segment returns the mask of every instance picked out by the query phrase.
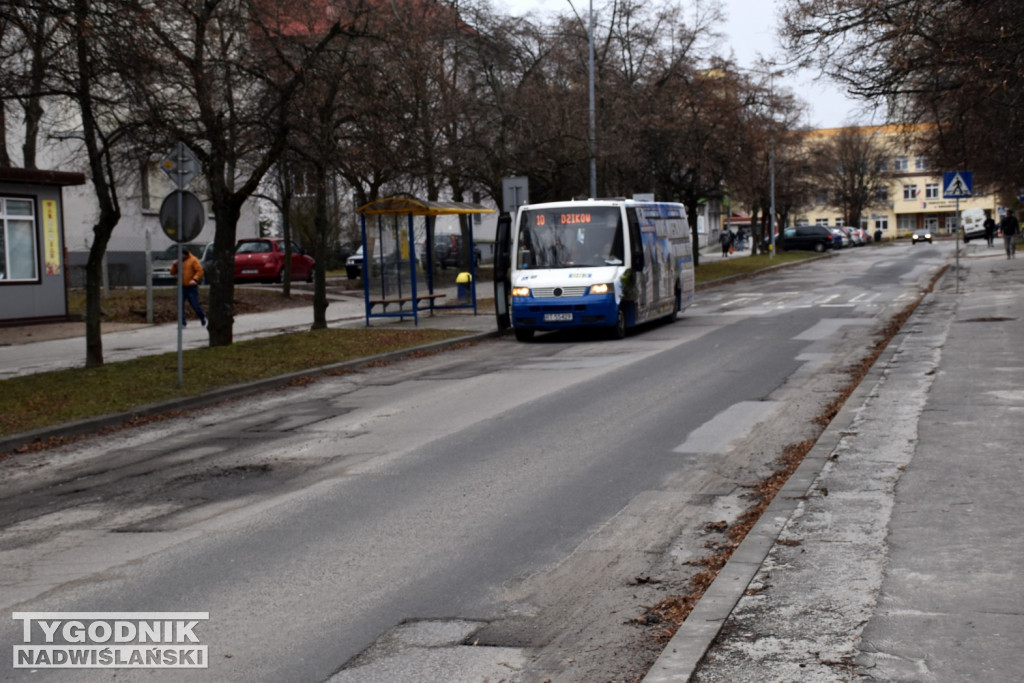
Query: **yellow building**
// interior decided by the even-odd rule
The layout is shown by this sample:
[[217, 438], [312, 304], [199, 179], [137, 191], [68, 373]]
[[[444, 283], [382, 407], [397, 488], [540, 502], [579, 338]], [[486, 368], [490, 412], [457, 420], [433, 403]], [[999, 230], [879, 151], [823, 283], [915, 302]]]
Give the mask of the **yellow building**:
[[[926, 150], [907, 151], [914, 146], [907, 143], [919, 129], [909, 129], [905, 126], [888, 125], [857, 127], [864, 136], [873, 136], [885, 151], [885, 172], [889, 178], [888, 184], [872, 206], [865, 209], [860, 225], [874, 235], [879, 228], [886, 239], [909, 236], [916, 229], [927, 229], [936, 234], [953, 234], [957, 224], [957, 199], [943, 199], [943, 172], [969, 169], [937, 169], [930, 162]], [[797, 212], [793, 222], [798, 224], [843, 225], [842, 211], [828, 204], [828, 198], [822, 193], [812, 205]], [[995, 195], [979, 193], [981, 189], [975, 184], [972, 197], [959, 200], [960, 212], [970, 209], [982, 209], [988, 212], [998, 221], [998, 199]], [[828, 139], [847, 129], [830, 128], [811, 131], [807, 143]]]

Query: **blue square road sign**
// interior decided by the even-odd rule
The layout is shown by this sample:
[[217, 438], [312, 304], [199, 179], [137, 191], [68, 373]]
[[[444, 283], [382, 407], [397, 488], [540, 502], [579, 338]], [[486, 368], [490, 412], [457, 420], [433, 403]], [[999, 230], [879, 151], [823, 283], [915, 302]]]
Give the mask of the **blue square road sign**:
[[943, 198], [949, 199], [968, 198], [973, 197], [973, 175], [971, 171], [953, 171], [943, 173]]

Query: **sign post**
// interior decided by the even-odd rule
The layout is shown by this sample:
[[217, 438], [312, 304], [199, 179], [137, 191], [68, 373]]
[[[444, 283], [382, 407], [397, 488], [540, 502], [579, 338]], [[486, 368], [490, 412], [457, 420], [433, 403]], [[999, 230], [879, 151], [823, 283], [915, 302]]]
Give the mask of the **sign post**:
[[959, 293], [960, 269], [960, 244], [961, 222], [960, 199], [973, 197], [973, 173], [969, 171], [953, 171], [943, 173], [943, 197], [947, 199], [956, 198], [956, 204], [956, 293]]
[[[195, 238], [201, 230], [205, 217], [201, 203], [195, 195], [184, 191], [185, 187], [200, 170], [200, 164], [195, 155], [185, 143], [179, 141], [161, 163], [163, 170], [175, 183], [178, 189], [164, 200], [160, 212], [161, 225], [167, 235], [178, 244], [177, 259], [178, 266], [177, 289], [177, 332], [178, 384], [183, 386], [183, 322], [184, 312], [183, 289], [183, 249], [182, 244]], [[186, 195], [193, 201], [189, 202], [190, 213], [186, 213]], [[199, 203], [198, 219], [195, 214], [195, 206]], [[191, 218], [186, 226], [186, 218]]]

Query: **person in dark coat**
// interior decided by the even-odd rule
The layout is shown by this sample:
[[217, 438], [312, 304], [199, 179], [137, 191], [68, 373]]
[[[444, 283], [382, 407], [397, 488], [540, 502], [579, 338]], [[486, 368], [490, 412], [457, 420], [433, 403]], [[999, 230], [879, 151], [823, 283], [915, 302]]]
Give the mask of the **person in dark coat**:
[[1006, 215], [1001, 221], [999, 227], [1002, 232], [1007, 256], [1008, 259], [1015, 258], [1016, 242], [1018, 234], [1020, 230], [1020, 225], [1016, 217], [1012, 211], [1008, 211]]
[[730, 249], [733, 243], [733, 236], [730, 230], [726, 229], [720, 233], [720, 242], [722, 249], [722, 255], [728, 257]]
[[992, 247], [994, 243], [994, 238], [996, 231], [996, 224], [990, 213], [986, 213], [986, 217], [983, 225], [985, 233], [985, 237], [989, 247]]

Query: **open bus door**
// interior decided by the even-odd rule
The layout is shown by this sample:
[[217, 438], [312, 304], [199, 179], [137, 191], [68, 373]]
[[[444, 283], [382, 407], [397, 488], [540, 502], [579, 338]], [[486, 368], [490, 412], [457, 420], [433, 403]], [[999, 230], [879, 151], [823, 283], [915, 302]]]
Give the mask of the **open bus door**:
[[497, 222], [495, 248], [494, 271], [493, 281], [495, 306], [498, 330], [503, 331], [511, 327], [509, 307], [511, 264], [511, 238], [512, 216], [506, 212], [501, 212]]

